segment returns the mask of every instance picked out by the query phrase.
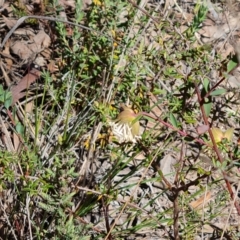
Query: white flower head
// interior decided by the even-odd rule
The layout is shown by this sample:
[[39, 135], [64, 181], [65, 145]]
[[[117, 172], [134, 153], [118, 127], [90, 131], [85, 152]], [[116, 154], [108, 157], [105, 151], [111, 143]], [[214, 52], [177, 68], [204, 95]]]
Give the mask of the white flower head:
[[109, 124], [112, 130], [112, 132], [115, 137], [119, 143], [128, 142], [136, 143], [138, 139], [141, 139], [141, 137], [142, 136], [138, 135], [133, 136], [132, 131], [132, 129], [128, 123], [124, 123], [111, 121], [110, 120]]

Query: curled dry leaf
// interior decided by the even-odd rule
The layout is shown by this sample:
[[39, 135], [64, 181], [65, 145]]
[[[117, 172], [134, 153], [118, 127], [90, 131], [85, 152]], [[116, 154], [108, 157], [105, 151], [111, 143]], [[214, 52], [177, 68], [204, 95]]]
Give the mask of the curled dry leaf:
[[39, 53], [43, 51], [44, 49], [49, 47], [51, 43], [51, 39], [50, 38], [45, 32], [41, 30], [38, 34], [34, 36], [33, 40], [34, 42], [30, 44], [28, 44], [29, 49], [31, 49], [31, 51], [35, 53]]
[[12, 52], [17, 55], [23, 60], [28, 60], [26, 59], [32, 58], [30, 57], [34, 54], [33, 53], [29, 48], [28, 45], [24, 42], [18, 41], [16, 41], [11, 47]]
[[46, 66], [47, 65], [47, 61], [41, 56], [38, 56], [34, 61], [34, 63], [41, 67]]
[[196, 132], [200, 135], [203, 134], [208, 131], [209, 127], [208, 125], [199, 125], [196, 130], [198, 131]]
[[36, 44], [42, 47], [47, 48], [50, 46], [51, 42], [51, 40], [49, 36], [42, 30], [40, 30], [36, 36], [35, 34], [35, 37], [33, 39]]
[[13, 86], [10, 91], [11, 91], [13, 100], [12, 105], [14, 104], [20, 99], [26, 95], [26, 92], [22, 92], [25, 90], [29, 88], [30, 84], [34, 83], [40, 76], [41, 74], [41, 72], [35, 69], [33, 69], [19, 81], [17, 85]]
[[211, 192], [208, 192], [196, 200], [191, 202], [190, 205], [192, 208], [196, 209], [200, 209], [210, 201], [211, 197]]
[[19, 56], [22, 60], [26, 60], [31, 58], [36, 53], [38, 53], [45, 49], [49, 47], [51, 43], [51, 40], [49, 36], [42, 30], [38, 32], [38, 34], [33, 37], [33, 43], [29, 44], [27, 42], [21, 41], [16, 41], [13, 45], [12, 43], [11, 49], [13, 53]]
[[51, 53], [52, 53], [50, 49], [48, 48], [46, 49], [45, 49], [41, 52], [41, 56], [42, 56], [47, 60], [51, 59]]
[[48, 71], [51, 73], [53, 73], [59, 70], [57, 64], [56, 66], [55, 61], [51, 60], [49, 64], [47, 66]]
[[240, 86], [240, 67], [238, 67], [231, 73], [232, 74], [226, 77], [228, 77], [227, 81], [228, 79], [228, 84], [233, 88], [239, 88]]
[[3, 15], [2, 16], [4, 21], [8, 28], [10, 29], [16, 24], [17, 20], [11, 19], [8, 18]]

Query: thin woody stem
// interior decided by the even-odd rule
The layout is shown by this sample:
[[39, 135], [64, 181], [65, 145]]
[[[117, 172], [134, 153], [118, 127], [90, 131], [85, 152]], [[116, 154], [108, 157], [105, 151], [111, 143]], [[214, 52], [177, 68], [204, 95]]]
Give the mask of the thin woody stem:
[[[229, 192], [231, 198], [234, 202], [235, 207], [238, 213], [239, 216], [240, 214], [240, 208], [239, 204], [235, 201], [234, 200], [234, 194], [230, 183], [227, 179], [227, 175], [225, 171], [221, 171], [223, 176], [226, 183], [227, 188]], [[198, 102], [199, 100], [200, 107], [205, 125], [209, 126], [209, 123], [204, 109], [202, 100], [200, 92], [196, 82], [195, 83], [194, 82], [195, 86], [196, 93], [198, 97]], [[213, 148], [217, 156], [218, 160], [222, 165], [223, 162], [223, 158], [218, 148], [211, 129], [212, 128], [208, 128], [209, 135], [213, 145]]]

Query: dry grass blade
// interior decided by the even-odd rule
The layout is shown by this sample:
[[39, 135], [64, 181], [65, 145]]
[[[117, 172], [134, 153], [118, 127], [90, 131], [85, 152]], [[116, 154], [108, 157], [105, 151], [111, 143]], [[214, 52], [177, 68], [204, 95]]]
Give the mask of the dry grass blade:
[[211, 192], [208, 192], [196, 200], [191, 202], [190, 201], [190, 206], [195, 209], [201, 209], [211, 198]]
[[15, 150], [15, 149], [12, 142], [11, 137], [11, 135], [9, 131], [8, 132], [8, 127], [6, 127], [6, 125], [3, 120], [2, 117], [3, 116], [0, 116], [0, 120], [2, 131], [4, 134], [4, 142], [6, 146], [8, 151], [10, 152], [14, 152]]

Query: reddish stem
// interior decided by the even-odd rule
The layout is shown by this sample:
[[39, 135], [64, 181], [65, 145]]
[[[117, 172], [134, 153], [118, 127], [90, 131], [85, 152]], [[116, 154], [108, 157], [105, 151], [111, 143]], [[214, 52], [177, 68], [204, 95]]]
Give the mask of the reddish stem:
[[[197, 85], [197, 83], [193, 83], [195, 84], [195, 88], [198, 98], [199, 103], [205, 125], [209, 125], [208, 119], [206, 115], [202, 101], [201, 95], [199, 89]], [[223, 161], [223, 158], [218, 148], [213, 135], [211, 128], [209, 126], [208, 130], [210, 137], [211, 140], [213, 145], [213, 148], [217, 156], [218, 160], [222, 165]], [[221, 171], [223, 175], [224, 179], [226, 183], [227, 188], [229, 192], [231, 198], [234, 202], [234, 194], [232, 190], [231, 184], [230, 183], [227, 179], [227, 175], [225, 171]], [[239, 205], [235, 200], [234, 204], [236, 209], [238, 213], [239, 216], [240, 214], [240, 207]]]
[[138, 113], [138, 116], [144, 116], [149, 117], [156, 121], [161, 123], [167, 127], [172, 129], [173, 130], [177, 132], [182, 136], [184, 137], [188, 137], [193, 138], [194, 141], [206, 146], [211, 147], [211, 145], [210, 145], [202, 140], [202, 139], [192, 137], [191, 135], [177, 128], [176, 128], [170, 124], [166, 122], [161, 119], [157, 118], [146, 112], [143, 111]]

